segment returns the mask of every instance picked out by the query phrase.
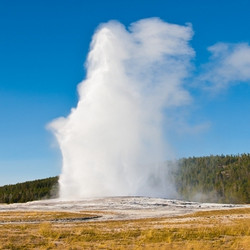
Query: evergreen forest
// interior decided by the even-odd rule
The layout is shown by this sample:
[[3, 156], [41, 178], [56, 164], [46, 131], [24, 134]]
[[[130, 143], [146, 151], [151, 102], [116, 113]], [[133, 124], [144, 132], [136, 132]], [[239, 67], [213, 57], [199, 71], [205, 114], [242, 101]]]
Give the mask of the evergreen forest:
[[36, 180], [32, 181], [28, 181], [23, 183], [19, 183], [12, 185], [7, 185], [0, 187], [0, 203], [12, 203], [25, 202], [44, 199], [54, 198], [57, 196], [58, 190], [57, 192], [58, 186], [58, 177], [51, 177], [49, 178]]
[[[203, 157], [193, 157], [180, 159], [175, 162], [167, 162], [166, 165], [172, 169], [171, 174], [179, 196], [178, 198], [193, 201], [228, 203], [250, 203], [250, 154], [240, 154], [242, 155], [212, 156], [214, 155]], [[57, 197], [58, 189], [58, 176], [49, 178], [26, 182], [13, 185], [7, 185], [0, 187], [0, 203], [11, 203], [24, 202], [36, 200], [53, 198]]]
[[178, 160], [177, 165], [178, 165], [177, 169], [174, 173], [175, 184], [180, 197], [180, 198], [193, 201], [229, 203], [250, 203], [250, 154], [236, 155], [238, 156], [228, 155], [200, 157], [185, 158]]

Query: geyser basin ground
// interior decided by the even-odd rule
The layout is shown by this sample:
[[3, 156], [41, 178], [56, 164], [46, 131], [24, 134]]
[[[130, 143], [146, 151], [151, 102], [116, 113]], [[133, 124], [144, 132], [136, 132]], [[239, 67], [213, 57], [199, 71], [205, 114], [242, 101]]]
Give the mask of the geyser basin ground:
[[37, 201], [24, 203], [5, 205], [0, 205], [0, 211], [40, 211], [68, 211], [75, 212], [80, 211], [97, 212], [101, 212], [99, 217], [92, 220], [119, 220], [136, 219], [162, 217], [167, 217], [177, 215], [182, 215], [199, 211], [216, 210], [246, 207], [250, 208], [250, 205], [240, 205], [226, 204], [206, 203], [192, 202], [159, 198], [139, 197], [105, 197], [103, 198], [90, 198], [77, 201], [65, 201], [56, 199], [50, 200]]
[[38, 201], [22, 204], [0, 205], [0, 249], [200, 249], [249, 249], [250, 241], [250, 205], [207, 204], [175, 200], [140, 197], [107, 197], [105, 198], [86, 199], [79, 201], [68, 201], [52, 200]]

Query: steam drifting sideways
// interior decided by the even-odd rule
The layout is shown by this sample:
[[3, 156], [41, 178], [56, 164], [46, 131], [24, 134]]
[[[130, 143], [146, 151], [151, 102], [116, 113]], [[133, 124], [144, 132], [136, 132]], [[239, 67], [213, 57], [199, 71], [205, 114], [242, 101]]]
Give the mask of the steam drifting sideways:
[[78, 85], [79, 101], [76, 108], [72, 109], [68, 117], [56, 119], [49, 125], [56, 137], [63, 157], [63, 165], [60, 177], [60, 198], [65, 199], [80, 199], [86, 197], [126, 195], [142, 195], [164, 197], [171, 196], [174, 190], [171, 184], [167, 180], [167, 174], [159, 163], [167, 158], [163, 154], [168, 146], [163, 139], [163, 127], [164, 109], [175, 106], [184, 105], [190, 101], [190, 96], [182, 85], [189, 72], [190, 60], [195, 54], [188, 43], [193, 33], [191, 26], [182, 26], [167, 23], [157, 18], [150, 18], [141, 20], [130, 25], [128, 29], [118, 22], [112, 21], [101, 25], [94, 34], [86, 64], [87, 73], [86, 79]]

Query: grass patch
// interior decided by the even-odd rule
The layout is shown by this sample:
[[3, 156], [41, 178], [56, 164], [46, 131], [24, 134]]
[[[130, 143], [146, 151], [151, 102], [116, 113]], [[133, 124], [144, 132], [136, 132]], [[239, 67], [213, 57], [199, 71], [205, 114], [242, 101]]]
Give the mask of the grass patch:
[[[226, 249], [248, 249], [250, 242], [250, 208], [244, 208], [242, 209], [236, 209], [209, 211], [199, 212], [184, 216], [164, 218], [156, 218], [136, 220], [96, 222], [67, 222], [63, 223], [42, 221], [45, 218], [72, 218], [80, 213], [45, 212], [11, 212], [5, 213], [11, 222], [18, 217], [28, 215], [40, 222], [35, 224], [27, 224], [24, 219], [22, 223], [16, 224], [0, 224], [0, 249], [30, 249], [34, 248], [39, 249], [94, 249]], [[4, 215], [0, 212], [0, 218]], [[85, 215], [82, 211], [80, 214]]]

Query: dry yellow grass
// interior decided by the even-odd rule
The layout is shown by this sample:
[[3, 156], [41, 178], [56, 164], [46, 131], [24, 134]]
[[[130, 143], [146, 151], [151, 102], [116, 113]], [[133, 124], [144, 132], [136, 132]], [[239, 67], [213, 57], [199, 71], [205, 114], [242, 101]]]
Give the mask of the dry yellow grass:
[[[200, 212], [188, 215], [175, 217], [146, 219], [119, 221], [97, 221], [73, 222], [69, 220], [65, 222], [60, 222], [53, 220], [56, 218], [65, 219], [76, 218], [95, 215], [86, 213], [48, 212], [0, 212], [0, 221], [6, 220], [11, 223], [0, 224], [0, 243], [1, 249], [108, 249], [212, 249], [249, 249], [250, 243], [250, 208], [244, 208], [242, 209], [234, 209], [214, 211]], [[38, 221], [38, 223], [28, 224], [29, 219]], [[15, 222], [19, 219], [19, 223]]]

